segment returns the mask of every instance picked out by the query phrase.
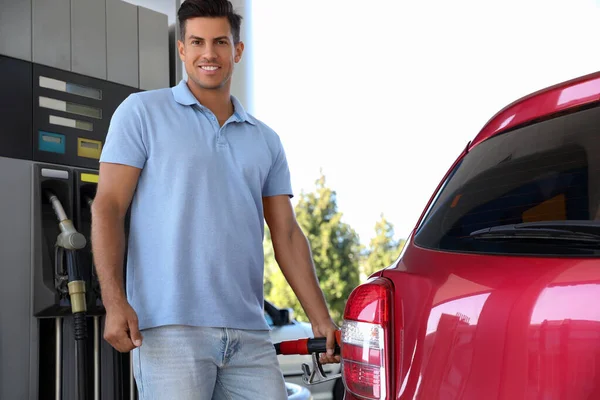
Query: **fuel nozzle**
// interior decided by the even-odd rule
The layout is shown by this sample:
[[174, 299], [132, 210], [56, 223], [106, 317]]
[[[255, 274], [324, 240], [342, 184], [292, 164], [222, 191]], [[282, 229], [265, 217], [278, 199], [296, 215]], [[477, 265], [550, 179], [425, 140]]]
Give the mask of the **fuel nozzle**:
[[59, 223], [59, 227], [61, 232], [57, 238], [56, 245], [66, 251], [67, 261], [68, 288], [71, 304], [73, 314], [85, 313], [87, 311], [85, 295], [85, 283], [80, 270], [76, 251], [85, 248], [87, 241], [85, 237], [75, 229], [73, 223], [67, 216], [58, 197], [52, 191], [46, 191], [46, 195], [51, 204]]
[[67, 250], [79, 250], [85, 248], [87, 242], [84, 236], [76, 230], [71, 220], [67, 216], [57, 196], [48, 190], [47, 196], [56, 214], [61, 232], [57, 239], [57, 245]]
[[[327, 339], [324, 337], [307, 338], [284, 341], [278, 343], [274, 343], [275, 350], [277, 355], [311, 355], [313, 366], [312, 371], [308, 364], [302, 363], [302, 379], [305, 384], [310, 385], [318, 384], [323, 382], [337, 379], [341, 377], [341, 374], [330, 375], [326, 374], [320, 361], [318, 355], [327, 352], [326, 343]], [[339, 330], [335, 333], [336, 342], [334, 350], [334, 354], [339, 355], [341, 351], [340, 343], [342, 342], [341, 337], [341, 331]]]

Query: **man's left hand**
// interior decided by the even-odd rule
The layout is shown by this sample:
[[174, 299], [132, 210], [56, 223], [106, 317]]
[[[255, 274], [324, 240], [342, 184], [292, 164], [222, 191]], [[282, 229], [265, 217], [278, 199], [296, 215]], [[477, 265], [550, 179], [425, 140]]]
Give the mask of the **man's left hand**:
[[340, 363], [340, 355], [334, 355], [334, 350], [336, 342], [336, 333], [339, 329], [335, 323], [330, 319], [318, 324], [312, 324], [312, 328], [314, 337], [326, 337], [327, 341], [326, 347], [328, 352], [320, 355], [320, 360], [321, 364]]

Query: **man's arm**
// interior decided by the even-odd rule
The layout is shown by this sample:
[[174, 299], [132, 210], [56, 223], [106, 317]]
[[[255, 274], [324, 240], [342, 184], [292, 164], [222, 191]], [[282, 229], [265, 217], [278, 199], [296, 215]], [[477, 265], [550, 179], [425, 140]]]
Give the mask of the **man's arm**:
[[126, 352], [141, 344], [141, 336], [137, 328], [137, 316], [127, 303], [123, 281], [123, 271], [125, 240], [125, 230], [124, 225], [126, 214], [131, 202], [141, 170], [137, 168], [120, 164], [100, 163], [99, 178], [96, 195], [92, 204], [92, 222], [91, 239], [94, 261], [102, 293], [102, 299], [107, 312], [107, 321], [104, 338], [119, 351]]
[[339, 356], [333, 356], [333, 350], [335, 342], [335, 332], [338, 328], [332, 320], [322, 291], [319, 285], [308, 240], [298, 224], [288, 195], [263, 197], [265, 218], [270, 230], [276, 260], [289, 284], [298, 298], [310, 321], [315, 336], [327, 337], [328, 356], [322, 358], [323, 363], [340, 362]]

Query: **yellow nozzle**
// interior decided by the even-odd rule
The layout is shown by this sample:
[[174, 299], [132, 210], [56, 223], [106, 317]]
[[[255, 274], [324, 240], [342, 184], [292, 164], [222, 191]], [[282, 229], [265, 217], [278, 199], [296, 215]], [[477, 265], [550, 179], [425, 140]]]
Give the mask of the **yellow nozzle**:
[[86, 312], [85, 289], [85, 282], [80, 280], [81, 281], [73, 281], [68, 283], [69, 294], [70, 296], [72, 308], [72, 313]]

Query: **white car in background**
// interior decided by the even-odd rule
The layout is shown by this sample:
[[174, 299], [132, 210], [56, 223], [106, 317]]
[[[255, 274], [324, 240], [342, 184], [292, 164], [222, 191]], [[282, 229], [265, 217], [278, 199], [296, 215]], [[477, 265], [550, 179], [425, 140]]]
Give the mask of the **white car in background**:
[[[278, 361], [286, 381], [308, 388], [313, 396], [314, 400], [343, 400], [344, 396], [344, 389], [342, 379], [340, 378], [313, 385], [305, 385], [302, 379], [302, 364], [306, 362], [312, 368], [312, 357], [309, 355], [278, 355]], [[289, 309], [281, 309], [269, 302], [265, 300], [265, 318], [271, 328], [271, 338], [273, 343], [304, 338], [313, 338], [312, 326], [308, 323], [300, 322], [294, 319], [293, 310]], [[340, 374], [341, 364], [327, 364], [322, 366], [327, 376]]]
[[309, 390], [302, 386], [288, 382], [285, 383], [288, 396], [287, 400], [314, 400]]

